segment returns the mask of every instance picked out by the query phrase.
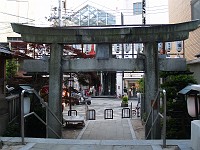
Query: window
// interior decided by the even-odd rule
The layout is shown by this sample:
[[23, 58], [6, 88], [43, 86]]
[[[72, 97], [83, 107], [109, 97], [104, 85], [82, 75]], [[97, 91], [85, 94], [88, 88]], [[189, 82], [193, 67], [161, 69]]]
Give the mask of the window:
[[138, 15], [142, 14], [142, 3], [140, 2], [136, 2], [138, 3], [133, 3], [133, 15]]
[[200, 0], [192, 0], [191, 3], [192, 19], [192, 20], [199, 19], [200, 19], [200, 8], [199, 10], [200, 6]]

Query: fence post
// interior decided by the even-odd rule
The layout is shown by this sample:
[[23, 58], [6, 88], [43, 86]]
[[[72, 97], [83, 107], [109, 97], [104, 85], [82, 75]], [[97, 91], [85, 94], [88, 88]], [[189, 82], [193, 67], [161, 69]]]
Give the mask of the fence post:
[[163, 119], [163, 148], [166, 148], [166, 92], [167, 91], [163, 90], [164, 98], [164, 106]]
[[25, 145], [24, 138], [24, 95], [25, 91], [24, 89], [21, 93], [21, 118], [20, 116], [21, 120], [21, 132], [22, 140], [22, 144]]

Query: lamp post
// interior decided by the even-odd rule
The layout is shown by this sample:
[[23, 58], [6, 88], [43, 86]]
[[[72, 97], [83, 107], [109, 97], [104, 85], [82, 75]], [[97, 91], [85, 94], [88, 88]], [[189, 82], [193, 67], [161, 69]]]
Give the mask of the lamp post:
[[71, 105], [72, 92], [70, 91], [72, 91], [74, 79], [71, 77], [71, 72], [70, 74], [70, 78], [68, 79], [69, 83], [69, 114], [71, 117], [72, 104]]

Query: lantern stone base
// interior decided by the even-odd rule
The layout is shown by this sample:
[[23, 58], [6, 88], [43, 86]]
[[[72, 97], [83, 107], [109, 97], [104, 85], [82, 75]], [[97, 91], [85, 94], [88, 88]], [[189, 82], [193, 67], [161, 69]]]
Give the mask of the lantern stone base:
[[191, 122], [191, 141], [193, 150], [199, 150], [200, 146], [200, 141], [199, 143], [200, 139], [200, 133], [199, 135], [200, 131], [200, 120], [195, 120]]

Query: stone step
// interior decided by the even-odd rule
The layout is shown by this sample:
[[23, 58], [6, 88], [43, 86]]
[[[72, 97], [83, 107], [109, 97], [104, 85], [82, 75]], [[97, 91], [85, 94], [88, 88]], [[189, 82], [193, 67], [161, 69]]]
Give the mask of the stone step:
[[[6, 144], [8, 149], [9, 145], [16, 146], [16, 148], [12, 147], [12, 150], [18, 150], [16, 149], [25, 150], [50, 149], [54, 149], [58, 150], [63, 149], [78, 149], [85, 150], [92, 149], [99, 150], [103, 149], [110, 150], [124, 149], [129, 150], [136, 150], [140, 149], [145, 150], [163, 150], [162, 147], [162, 140], [135, 140], [137, 139], [131, 140], [89, 140], [59, 139], [54, 139], [34, 138], [25, 138], [25, 145], [20, 144], [21, 142], [21, 138], [19, 137], [0, 137], [0, 140], [2, 140], [5, 146]], [[164, 149], [167, 150], [178, 150], [178, 148], [182, 150], [191, 150], [191, 140], [167, 140], [167, 148]]]

